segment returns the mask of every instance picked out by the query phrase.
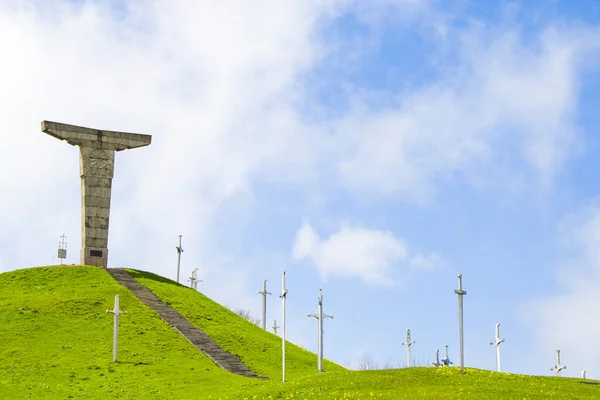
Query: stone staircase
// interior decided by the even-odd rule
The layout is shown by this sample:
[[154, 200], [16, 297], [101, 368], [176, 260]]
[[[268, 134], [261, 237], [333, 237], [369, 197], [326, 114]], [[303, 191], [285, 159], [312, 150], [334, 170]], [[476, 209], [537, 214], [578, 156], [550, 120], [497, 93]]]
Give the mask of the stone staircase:
[[150, 290], [136, 281], [128, 272], [121, 268], [107, 268], [106, 270], [117, 282], [131, 291], [138, 299], [158, 313], [160, 317], [180, 333], [193, 344], [196, 348], [204, 353], [223, 369], [230, 372], [247, 377], [261, 378], [233, 355], [220, 347], [200, 329], [194, 326], [173, 308], [165, 303]]

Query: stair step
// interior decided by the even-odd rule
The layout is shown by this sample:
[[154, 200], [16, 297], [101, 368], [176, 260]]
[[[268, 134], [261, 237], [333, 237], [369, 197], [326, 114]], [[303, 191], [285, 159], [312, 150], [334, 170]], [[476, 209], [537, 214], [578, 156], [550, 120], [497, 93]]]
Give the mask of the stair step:
[[140, 301], [154, 310], [161, 318], [175, 329], [193, 344], [196, 348], [204, 353], [222, 368], [230, 372], [247, 377], [266, 379], [257, 375], [236, 357], [219, 346], [205, 333], [200, 329], [193, 325], [178, 312], [170, 306], [166, 304], [150, 290], [139, 283], [126, 271], [120, 268], [111, 268], [106, 270], [117, 282], [131, 291]]

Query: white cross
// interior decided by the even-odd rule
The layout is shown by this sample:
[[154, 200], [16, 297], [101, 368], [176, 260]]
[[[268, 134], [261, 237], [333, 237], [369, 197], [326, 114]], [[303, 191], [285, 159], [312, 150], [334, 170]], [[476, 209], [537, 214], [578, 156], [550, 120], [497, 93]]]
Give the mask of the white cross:
[[560, 350], [556, 350], [556, 362], [554, 367], [550, 368], [550, 370], [552, 370], [556, 371], [556, 375], [559, 376], [561, 375], [561, 371], [564, 369], [568, 369], [567, 368], [566, 366], [561, 366], [560, 363]]
[[119, 315], [127, 313], [127, 311], [120, 310], [119, 305], [119, 295], [116, 295], [114, 301], [114, 310], [106, 310], [107, 313], [114, 313], [114, 321], [113, 344], [113, 362], [117, 362], [118, 344], [118, 337], [119, 319]]
[[490, 345], [495, 345], [496, 347], [496, 354], [497, 368], [497, 372], [501, 372], [500, 363], [500, 349], [499, 347], [500, 343], [504, 342], [505, 340], [500, 338], [499, 328], [500, 324], [501, 323], [497, 323], [496, 325], [495, 332], [495, 339], [494, 341], [490, 341]]
[[403, 342], [402, 345], [406, 345], [407, 347], [407, 366], [410, 367], [411, 367], [411, 348], [412, 344], [416, 343], [416, 341], [412, 341], [411, 338], [410, 329], [408, 329], [406, 330], [407, 334], [407, 337], [406, 342]]

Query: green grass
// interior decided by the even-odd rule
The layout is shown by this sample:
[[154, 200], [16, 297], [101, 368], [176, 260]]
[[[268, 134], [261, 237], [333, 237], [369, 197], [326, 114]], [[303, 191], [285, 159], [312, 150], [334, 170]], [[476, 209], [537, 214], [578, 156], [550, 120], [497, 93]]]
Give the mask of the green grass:
[[458, 367], [445, 368], [419, 367], [418, 368], [371, 371], [355, 371], [333, 372], [317, 376], [298, 378], [285, 383], [272, 382], [259, 387], [239, 391], [236, 398], [257, 399], [321, 399], [325, 400], [344, 399], [468, 399], [478, 400], [517, 399], [600, 399], [600, 386], [581, 384], [579, 379], [548, 377], [538, 377], [492, 372], [467, 368], [463, 374]]
[[[197, 291], [151, 273], [132, 270], [127, 271], [139, 282], [151, 290], [166, 303], [175, 309], [189, 321], [209, 335], [215, 342], [225, 350], [235, 355], [255, 372], [262, 376], [266, 376], [272, 379], [281, 379], [281, 338], [240, 317], [235, 313], [213, 301]], [[286, 377], [293, 378], [317, 373], [317, 355], [288, 342], [286, 342]], [[338, 365], [327, 360], [323, 360], [323, 371], [341, 371], [345, 369]]]
[[[0, 274], [0, 399], [58, 399], [77, 398], [100, 399], [124, 398], [151, 399], [454, 399], [600, 399], [600, 386], [583, 384], [577, 379], [525, 376], [468, 369], [463, 375], [455, 368], [420, 368], [374, 371], [348, 371], [333, 363], [325, 362], [326, 373], [315, 374], [316, 356], [291, 344], [287, 346], [288, 382], [280, 382], [280, 339], [248, 322], [197, 292], [155, 275], [136, 271], [131, 272], [141, 283], [149, 287], [207, 333], [224, 348], [236, 354], [254, 370], [273, 379], [267, 381], [236, 376], [219, 368], [99, 267], [64, 267], [46, 267], [14, 271]], [[121, 317], [119, 362], [112, 363], [112, 315], [105, 312], [113, 307], [114, 294], [121, 294], [121, 307], [129, 312]]]

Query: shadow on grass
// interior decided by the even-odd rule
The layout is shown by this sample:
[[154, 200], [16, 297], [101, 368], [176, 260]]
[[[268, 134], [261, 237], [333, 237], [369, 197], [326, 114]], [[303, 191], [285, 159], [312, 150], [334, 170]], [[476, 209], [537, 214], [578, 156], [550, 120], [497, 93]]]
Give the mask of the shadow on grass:
[[139, 365], [155, 365], [155, 363], [145, 362], [141, 362], [123, 361], [117, 361], [116, 364], [123, 365], [127, 364], [130, 365], [138, 366]]

